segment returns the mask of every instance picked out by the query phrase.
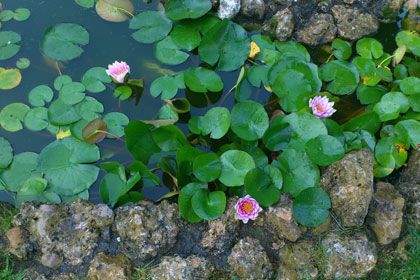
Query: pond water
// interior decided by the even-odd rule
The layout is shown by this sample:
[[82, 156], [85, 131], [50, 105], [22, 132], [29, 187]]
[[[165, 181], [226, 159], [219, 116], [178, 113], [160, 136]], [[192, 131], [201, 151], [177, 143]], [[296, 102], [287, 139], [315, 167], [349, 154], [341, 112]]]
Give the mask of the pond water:
[[[21, 7], [28, 8], [31, 12], [31, 17], [24, 22], [11, 21], [3, 23], [2, 31], [7, 30], [14, 31], [22, 35], [21, 49], [18, 54], [12, 58], [1, 63], [1, 67], [8, 68], [13, 68], [17, 59], [21, 57], [26, 57], [30, 59], [31, 63], [30, 67], [22, 71], [23, 80], [17, 88], [7, 91], [0, 90], [0, 108], [14, 102], [20, 102], [27, 103], [28, 92], [37, 85], [46, 84], [51, 86], [58, 73], [57, 69], [47, 63], [42, 54], [39, 46], [41, 37], [47, 27], [54, 24], [68, 22], [76, 23], [85, 27], [90, 35], [90, 43], [84, 49], [82, 56], [63, 65], [61, 72], [70, 76], [76, 81], [91, 67], [100, 66], [105, 67], [116, 60], [122, 60], [128, 62], [131, 68], [132, 78], [143, 78], [145, 82], [145, 90], [138, 105], [134, 100], [120, 102], [113, 97], [111, 88], [99, 94], [88, 94], [99, 100], [105, 106], [105, 112], [118, 111], [122, 112], [132, 119], [150, 120], [155, 118], [158, 111], [163, 104], [160, 98], [153, 98], [148, 91], [151, 81], [162, 75], [152, 65], [160, 65], [153, 53], [153, 45], [140, 44], [130, 37], [133, 31], [128, 28], [128, 22], [118, 23], [113, 23], [105, 21], [98, 16], [94, 9], [83, 9], [71, 0], [60, 1], [54, 0], [2, 0], [3, 8], [14, 10]], [[4, 137], [12, 143], [15, 154], [30, 151], [39, 153], [45, 146], [55, 140], [54, 136], [45, 130], [39, 133], [32, 132], [26, 129], [13, 133], [0, 129], [0, 136]], [[118, 161], [126, 164], [130, 162], [131, 158], [125, 148], [124, 143], [113, 140], [105, 140], [99, 144], [102, 155], [115, 154], [109, 160]], [[391, 51], [394, 47], [394, 37], [399, 28], [398, 23], [383, 25], [376, 37], [384, 44], [386, 50]], [[220, 73], [225, 85], [223, 95], [236, 83], [238, 72]], [[185, 63], [174, 67], [158, 66], [176, 71], [184, 70], [189, 65], [198, 66], [199, 59], [192, 55]], [[134, 1], [136, 13], [145, 10], [155, 10], [158, 4], [156, 0], [149, 4], [138, 1]], [[168, 190], [163, 187], [143, 190], [146, 196], [155, 199], [163, 195]], [[263, 90], [258, 90], [253, 93], [253, 100], [265, 101], [270, 96]], [[95, 202], [100, 202], [100, 197], [98, 191], [98, 182], [90, 190], [90, 199]], [[203, 114], [208, 109], [193, 107], [192, 114]], [[6, 193], [0, 193], [0, 201], [6, 201], [11, 202], [11, 197]], [[225, 107], [233, 103], [234, 95], [230, 94], [224, 101]], [[220, 100], [216, 100], [215, 105], [220, 104]], [[182, 91], [178, 96], [185, 96]], [[180, 125], [185, 130], [185, 125]]]

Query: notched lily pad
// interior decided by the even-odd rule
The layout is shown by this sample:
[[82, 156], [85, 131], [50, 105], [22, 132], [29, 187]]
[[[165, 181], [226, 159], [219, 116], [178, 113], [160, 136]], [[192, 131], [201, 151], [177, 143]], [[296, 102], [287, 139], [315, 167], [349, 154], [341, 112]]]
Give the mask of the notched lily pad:
[[133, 12], [134, 11], [134, 7], [130, 0], [98, 0], [95, 7], [98, 15], [103, 19], [107, 21], [114, 22], [121, 22], [126, 21]]
[[0, 67], [0, 89], [5, 90], [7, 90], [12, 89], [16, 87], [20, 84], [22, 77], [21, 73], [18, 68], [17, 70], [16, 68], [10, 69], [5, 69]]

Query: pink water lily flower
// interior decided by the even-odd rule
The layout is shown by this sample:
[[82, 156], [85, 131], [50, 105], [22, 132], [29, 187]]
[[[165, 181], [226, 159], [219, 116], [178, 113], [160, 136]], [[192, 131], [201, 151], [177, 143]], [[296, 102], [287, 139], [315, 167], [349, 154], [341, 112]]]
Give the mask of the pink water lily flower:
[[106, 71], [107, 75], [108, 75], [113, 78], [114, 81], [119, 83], [123, 83], [126, 76], [126, 75], [130, 73], [130, 68], [129, 66], [126, 62], [122, 61], [120, 62], [116, 61], [112, 64], [108, 65], [108, 69]]
[[258, 216], [258, 215], [262, 210], [257, 201], [247, 194], [245, 197], [239, 199], [236, 204], [235, 207], [236, 213], [235, 218], [241, 220], [242, 220], [242, 222], [246, 224], [249, 220], [255, 220]]
[[337, 111], [332, 107], [334, 106], [334, 102], [329, 102], [329, 101], [328, 97], [324, 96], [317, 96], [312, 99], [310, 99], [309, 102], [309, 108], [310, 106], [314, 115], [320, 118], [324, 118], [329, 117], [335, 113]]

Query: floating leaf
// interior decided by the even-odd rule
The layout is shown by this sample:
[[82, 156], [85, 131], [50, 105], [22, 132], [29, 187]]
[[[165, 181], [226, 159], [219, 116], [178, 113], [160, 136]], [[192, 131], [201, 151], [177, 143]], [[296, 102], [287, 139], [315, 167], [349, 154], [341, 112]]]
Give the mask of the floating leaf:
[[196, 223], [202, 221], [202, 217], [201, 219], [194, 211], [192, 207], [192, 203], [191, 200], [195, 193], [202, 188], [202, 184], [198, 183], [189, 183], [182, 188], [179, 194], [178, 201], [179, 209], [181, 217], [191, 223]]
[[75, 110], [79, 116], [80, 115], [84, 120], [90, 121], [101, 116], [99, 115], [104, 112], [104, 106], [98, 101], [94, 98], [89, 96], [86, 96], [84, 100], [74, 106]]
[[12, 161], [13, 159], [13, 149], [10, 143], [5, 138], [1, 137], [0, 138], [0, 169], [4, 169], [8, 167]]
[[319, 188], [311, 188], [303, 191], [294, 199], [292, 209], [293, 217], [296, 221], [304, 226], [311, 227], [316, 227], [322, 224], [326, 221], [329, 216], [329, 208], [331, 207], [331, 203], [330, 199], [328, 195], [323, 189]]
[[30, 60], [28, 58], [22, 57], [24, 58], [19, 58], [17, 62], [16, 63], [16, 67], [22, 70], [25, 69], [29, 68], [30, 64]]
[[328, 133], [327, 129], [323, 122], [319, 119], [311, 114], [304, 112], [298, 112], [290, 114], [284, 117], [284, 122], [289, 123], [294, 137], [302, 140], [305, 142], [316, 137], [320, 135], [327, 135]]
[[113, 138], [116, 136], [121, 137], [124, 135], [124, 127], [128, 125], [129, 121], [128, 117], [124, 114], [119, 112], [110, 112], [104, 116], [103, 120], [107, 125], [108, 131], [113, 134], [106, 137]]
[[220, 177], [222, 168], [222, 165], [217, 155], [213, 153], [209, 153], [207, 154], [203, 154], [198, 156], [194, 159], [193, 166], [193, 172], [194, 176], [202, 182], [207, 183], [214, 181]]
[[341, 61], [333, 61], [323, 65], [320, 69], [320, 75], [322, 79], [327, 82], [331, 82], [327, 86], [327, 90], [334, 94], [340, 95], [344, 95], [351, 94], [356, 89], [359, 82], [359, 76], [358, 72], [356, 68], [353, 64], [347, 62]]
[[13, 88], [17, 87], [20, 83], [22, 78], [21, 73], [18, 69], [5, 69], [0, 67], [0, 89], [5, 90], [13, 89]]
[[416, 56], [420, 56], [420, 39], [419, 35], [415, 32], [405, 31], [406, 30], [402, 31], [401, 31], [397, 34], [395, 39], [398, 46], [398, 47], [405, 46]]
[[48, 118], [52, 124], [59, 126], [62, 126], [70, 124], [76, 122], [82, 118], [74, 106], [67, 104], [66, 104], [60, 99], [55, 99], [51, 104], [48, 109]]
[[269, 126], [269, 119], [267, 114], [264, 108], [261, 104], [251, 101], [247, 101], [236, 104], [231, 111], [231, 120], [232, 118], [231, 127], [233, 132], [239, 137], [247, 141], [253, 141], [262, 138], [265, 132]]
[[414, 77], [407, 77], [401, 81], [400, 85], [399, 85], [402, 92], [406, 95], [413, 95], [420, 94], [420, 78]]
[[225, 152], [220, 156], [220, 160], [222, 164], [222, 171], [219, 180], [225, 185], [229, 187], [240, 186], [244, 184], [244, 180], [246, 175], [251, 169], [255, 168], [255, 163], [252, 157], [247, 153], [242, 151], [236, 150], [230, 150]]
[[163, 152], [175, 151], [183, 146], [188, 144], [187, 140], [184, 134], [177, 126], [171, 125], [167, 125], [165, 126], [161, 126], [155, 129], [152, 134], [152, 138], [157, 145]]
[[13, 192], [17, 192], [21, 187], [24, 182], [28, 179], [34, 177], [41, 177], [42, 173], [36, 170], [38, 159], [38, 154], [30, 152], [26, 152], [15, 155], [12, 162], [7, 169], [2, 170], [0, 173], [0, 178], [4, 185], [7, 190]]
[[275, 167], [270, 165], [266, 165], [263, 169], [257, 167], [249, 171], [246, 176], [244, 181], [245, 187], [246, 192], [255, 199], [263, 206], [267, 207], [277, 202], [280, 198], [281, 190], [283, 182], [283, 178], [280, 170]]
[[383, 167], [388, 168], [398, 168], [402, 166], [406, 162], [408, 155], [407, 151], [404, 147], [404, 143], [398, 139], [394, 137], [382, 137], [378, 142], [375, 148], [375, 158], [379, 164]]
[[15, 10], [14, 13], [13, 19], [17, 21], [24, 21], [28, 19], [30, 17], [31, 13], [29, 9], [25, 8], [19, 8]]
[[92, 8], [95, 4], [95, 0], [75, 0], [76, 3], [80, 6], [86, 8]]
[[[44, 54], [51, 59], [60, 61], [64, 61], [71, 60], [78, 57], [83, 53], [83, 49], [80, 47], [89, 44], [89, 34], [85, 28], [77, 24], [69, 23], [61, 23], [48, 27], [44, 33], [41, 40], [41, 49]], [[102, 0], [97, 3], [105, 1], [111, 1], [109, 0]]]
[[153, 43], [159, 41], [163, 39], [168, 35], [172, 28], [172, 22], [167, 18], [163, 12], [153, 11], [146, 11], [138, 14], [131, 19], [129, 27], [131, 29], [137, 29], [139, 30], [132, 34], [132, 36], [135, 40], [141, 43]]
[[382, 96], [386, 94], [387, 90], [385, 87], [381, 86], [367, 86], [363, 84], [360, 84], [357, 89], [357, 97], [361, 104], [373, 104], [379, 102], [382, 97]]
[[211, 65], [217, 65], [218, 69], [222, 71], [232, 71], [237, 69], [242, 66], [244, 62], [247, 58], [250, 51], [250, 41], [245, 30], [240, 26], [226, 19], [216, 24], [208, 31], [204, 34], [198, 50], [201, 60]]
[[103, 84], [106, 83], [111, 83], [112, 79], [106, 74], [106, 69], [102, 67], [93, 67], [86, 71], [82, 78], [82, 83], [86, 88], [87, 91], [94, 93], [98, 93], [104, 91], [107, 87]]
[[143, 122], [139, 121], [132, 121], [125, 127], [126, 140], [126, 144], [127, 148], [136, 160], [141, 160], [144, 164], [148, 162], [151, 156], [158, 152], [160, 152], [160, 148], [156, 144], [152, 137], [153, 125], [147, 124]]
[[48, 109], [44, 107], [36, 107], [29, 110], [24, 119], [24, 123], [26, 128], [33, 131], [40, 131], [44, 129], [49, 125], [48, 116]]
[[89, 122], [85, 127], [82, 132], [83, 139], [88, 143], [90, 144], [94, 144], [100, 142], [106, 137], [107, 133], [107, 125], [102, 119], [98, 118]]
[[219, 75], [215, 72], [206, 68], [200, 67], [196, 67], [194, 68], [190, 68], [185, 71], [184, 74], [185, 85], [192, 91], [197, 92], [205, 93], [209, 91], [213, 92], [217, 92], [223, 90], [223, 82]]
[[175, 44], [181, 49], [184, 49], [188, 51], [192, 51], [194, 49], [198, 47], [201, 41], [201, 37], [200, 33], [193, 24], [177, 24], [175, 26], [170, 34], [170, 36]]
[[198, 189], [194, 194], [191, 199], [191, 204], [194, 211], [197, 215], [199, 217], [206, 220], [214, 220], [220, 217], [224, 212], [226, 208], [226, 196], [224, 192], [220, 191], [215, 191], [211, 192], [207, 190], [203, 189]]
[[169, 17], [173, 20], [178, 20], [190, 18], [194, 19], [199, 18], [207, 13], [211, 9], [212, 5], [211, 0], [168, 0], [166, 7], [166, 12]]
[[173, 41], [171, 37], [169, 36], [164, 39], [156, 44], [155, 51], [156, 58], [161, 62], [165, 64], [172, 65], [176, 65], [180, 64], [184, 62], [189, 58], [189, 54], [182, 51], [180, 49], [177, 44]]
[[101, 182], [100, 187], [100, 192], [103, 202], [108, 204], [113, 207], [140, 181], [141, 175], [137, 172], [127, 180], [123, 179], [116, 174], [110, 173], [106, 175]]
[[410, 119], [406, 120], [401, 121], [395, 125], [395, 133], [399, 140], [403, 141], [404, 143], [407, 147], [411, 145], [413, 149], [417, 149], [420, 144], [420, 122], [416, 120]]
[[0, 31], [0, 60], [6, 60], [12, 57], [16, 54], [17, 54], [20, 49], [21, 36], [17, 33], [12, 31]]
[[399, 114], [407, 112], [410, 106], [409, 100], [405, 95], [400, 92], [389, 92], [382, 97], [379, 103], [375, 104], [373, 110], [379, 117], [382, 122], [398, 118]]
[[39, 156], [37, 170], [43, 173], [45, 178], [49, 183], [50, 190], [60, 195], [70, 196], [75, 195], [89, 189], [89, 188], [96, 180], [99, 173], [99, 168], [92, 164], [100, 159], [100, 154], [97, 146], [88, 144], [77, 140], [71, 137], [60, 140], [54, 141], [43, 149]]
[[22, 103], [11, 103], [3, 108], [0, 112], [0, 126], [4, 128], [6, 130], [11, 132], [15, 132], [21, 130], [23, 127], [21, 122], [23, 122], [25, 116], [30, 109], [28, 106]]
[[381, 43], [375, 39], [371, 38], [363, 38], [359, 40], [358, 40], [356, 44], [356, 50], [358, 54], [362, 57], [369, 59], [375, 59], [380, 58], [383, 54], [383, 47]]
[[0, 12], [0, 21], [5, 22], [10, 20], [13, 19], [14, 15], [14, 12], [11, 10], [4, 10]]
[[85, 97], [85, 86], [81, 83], [76, 82], [72, 82], [67, 84], [66, 84], [60, 89], [59, 93], [59, 97], [62, 101], [65, 104], [69, 105], [73, 105], [78, 103], [82, 101]]
[[327, 166], [339, 160], [344, 156], [345, 152], [344, 148], [341, 142], [336, 138], [332, 136], [328, 135], [320, 135], [306, 142], [305, 146], [305, 150], [310, 159], [318, 165], [321, 166]]
[[114, 95], [115, 97], [120, 99], [121, 100], [126, 100], [131, 97], [132, 93], [132, 89], [128, 86], [123, 85], [115, 88]]
[[333, 46], [334, 50], [332, 53], [336, 58], [342, 60], [346, 60], [350, 58], [352, 54], [352, 48], [350, 43], [339, 38], [335, 38], [332, 43], [332, 48]]
[[114, 22], [121, 22], [126, 21], [133, 12], [134, 11], [134, 7], [130, 0], [98, 0], [95, 7], [97, 14], [103, 19], [107, 21]]
[[292, 134], [291, 128], [288, 123], [283, 120], [284, 116], [277, 116], [271, 120], [271, 124], [265, 133], [263, 139], [264, 144], [269, 150], [274, 151], [279, 151], [285, 149], [290, 141]]
[[54, 82], [54, 87], [57, 91], [61, 90], [61, 89], [64, 85], [72, 82], [72, 78], [70, 76], [66, 75], [61, 75], [57, 77]]
[[183, 74], [178, 74], [174, 76], [164, 76], [160, 77], [153, 81], [150, 87], [150, 92], [153, 97], [156, 97], [160, 95], [162, 99], [171, 99], [176, 96], [177, 93], [179, 89], [181, 89], [185, 88], [184, 79], [184, 78]]
[[210, 134], [210, 138], [215, 139], [219, 139], [223, 137], [228, 131], [230, 127], [231, 121], [231, 117], [230, 112], [226, 108], [220, 107], [214, 107], [207, 112], [200, 120], [200, 130], [202, 135], [206, 135]]
[[285, 41], [287, 42], [276, 41], [275, 44], [276, 48], [279, 52], [281, 57], [285, 59], [299, 60], [305, 62], [310, 62], [310, 55], [306, 48], [301, 44], [295, 41]]

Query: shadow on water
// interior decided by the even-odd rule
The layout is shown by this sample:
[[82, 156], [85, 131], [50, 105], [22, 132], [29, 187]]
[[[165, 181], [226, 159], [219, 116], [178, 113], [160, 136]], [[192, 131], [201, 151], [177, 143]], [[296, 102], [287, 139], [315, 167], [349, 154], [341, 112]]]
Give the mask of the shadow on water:
[[[20, 86], [12, 90], [6, 91], [0, 90], [0, 108], [14, 102], [22, 102], [27, 104], [27, 95], [31, 89], [38, 85], [45, 84], [52, 86], [54, 80], [58, 74], [56, 69], [45, 62], [39, 47], [40, 39], [44, 31], [48, 26], [59, 23], [68, 22], [78, 23], [86, 28], [90, 35], [90, 44], [84, 47], [84, 52], [81, 57], [64, 64], [61, 71], [76, 80], [80, 80], [85, 71], [94, 66], [106, 66], [116, 60], [127, 61], [131, 68], [132, 77], [145, 79], [145, 90], [138, 105], [133, 100], [120, 102], [112, 96], [112, 89], [96, 94], [88, 94], [99, 100], [105, 106], [105, 112], [120, 111], [124, 113], [131, 119], [140, 119], [145, 120], [155, 118], [163, 102], [158, 98], [153, 98], [148, 91], [150, 85], [153, 80], [161, 75], [157, 70], [146, 67], [147, 64], [158, 64], [162, 67], [177, 71], [183, 70], [190, 65], [197, 66], [200, 60], [195, 56], [191, 56], [188, 61], [175, 67], [162, 66], [155, 58], [153, 52], [153, 45], [140, 44], [131, 38], [132, 30], [128, 30], [128, 22], [118, 23], [107, 22], [101, 19], [93, 9], [84, 9], [75, 4], [73, 0], [60, 1], [54, 0], [2, 0], [3, 8], [13, 10], [20, 7], [31, 9], [31, 16], [27, 21], [21, 22], [11, 21], [3, 23], [1, 31], [9, 30], [17, 32], [22, 36], [21, 48], [18, 54], [9, 60], [2, 61], [0, 66], [6, 68], [13, 68], [17, 59], [21, 57], [26, 57], [30, 59], [32, 65], [27, 69], [22, 71], [23, 78]], [[15, 154], [30, 151], [39, 153], [45, 146], [55, 140], [53, 135], [46, 131], [36, 133], [25, 129], [12, 134], [0, 128], [0, 136], [4, 137], [12, 143]], [[105, 140], [99, 144], [102, 156], [114, 155], [106, 160], [118, 161], [127, 164], [132, 160], [123, 143], [113, 140]], [[376, 37], [383, 43], [389, 53], [393, 48], [393, 42], [395, 35], [399, 28], [396, 24], [387, 24], [381, 29]], [[225, 85], [222, 99], [237, 81], [238, 71], [229, 73], [220, 73]], [[157, 199], [167, 192], [167, 188], [163, 186], [144, 190], [145, 196], [152, 199]], [[159, 1], [156, 0], [147, 5], [141, 1], [133, 1], [136, 13], [143, 10], [155, 10]], [[90, 190], [90, 199], [95, 202], [101, 202], [98, 190], [98, 185], [103, 174], [102, 172], [97, 182]], [[265, 101], [269, 98], [265, 90], [254, 90], [252, 99]], [[234, 101], [234, 94], [230, 93], [222, 105], [231, 107]], [[209, 107], [200, 108], [193, 107], [192, 114], [204, 114]], [[10, 195], [0, 192], [0, 201], [12, 202]], [[186, 123], [179, 125], [186, 132]], [[210, 106], [221, 105], [219, 100]], [[184, 91], [178, 96], [185, 96]]]

